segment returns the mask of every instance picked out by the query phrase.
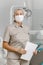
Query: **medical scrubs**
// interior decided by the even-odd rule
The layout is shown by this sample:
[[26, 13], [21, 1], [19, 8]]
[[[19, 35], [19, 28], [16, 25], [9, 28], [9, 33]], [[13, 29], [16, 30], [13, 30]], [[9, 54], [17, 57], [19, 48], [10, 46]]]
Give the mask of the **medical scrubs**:
[[[17, 26], [15, 22], [13, 22], [13, 23], [8, 25], [5, 30], [3, 41], [9, 42], [8, 43], [9, 45], [15, 48], [21, 48], [19, 49], [23, 48], [24, 49], [27, 41], [29, 41], [29, 32], [28, 34], [29, 29], [28, 26], [23, 23], [22, 26]], [[27, 61], [20, 59], [21, 55], [21, 54], [14, 52], [8, 51], [7, 54], [7, 65], [29, 65], [29, 61]]]

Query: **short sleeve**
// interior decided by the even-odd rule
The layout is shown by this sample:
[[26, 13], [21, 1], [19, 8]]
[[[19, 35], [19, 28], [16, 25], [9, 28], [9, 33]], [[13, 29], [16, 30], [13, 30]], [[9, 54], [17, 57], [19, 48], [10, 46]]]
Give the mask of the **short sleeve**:
[[9, 27], [6, 27], [4, 34], [3, 41], [9, 42], [10, 38], [10, 32]]

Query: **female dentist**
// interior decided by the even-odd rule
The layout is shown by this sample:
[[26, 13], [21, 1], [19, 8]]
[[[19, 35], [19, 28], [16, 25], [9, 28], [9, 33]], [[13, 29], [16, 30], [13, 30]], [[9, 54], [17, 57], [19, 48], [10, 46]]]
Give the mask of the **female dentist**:
[[[18, 9], [14, 11], [14, 19], [15, 19], [12, 24], [8, 25], [6, 28], [3, 40], [3, 48], [4, 48], [8, 51], [7, 56], [7, 65], [29, 65], [29, 61], [21, 60], [20, 57], [21, 55], [26, 53], [26, 50], [24, 49], [27, 41], [29, 40], [28, 27], [29, 26], [27, 26], [23, 23], [24, 17], [24, 11], [22, 9]], [[33, 52], [36, 54], [37, 54], [37, 51]]]

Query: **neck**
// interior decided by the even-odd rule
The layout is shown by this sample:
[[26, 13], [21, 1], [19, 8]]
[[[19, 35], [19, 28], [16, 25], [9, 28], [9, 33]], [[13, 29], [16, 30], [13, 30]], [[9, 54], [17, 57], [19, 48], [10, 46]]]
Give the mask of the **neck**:
[[22, 26], [22, 22], [17, 22], [15, 23], [19, 26]]

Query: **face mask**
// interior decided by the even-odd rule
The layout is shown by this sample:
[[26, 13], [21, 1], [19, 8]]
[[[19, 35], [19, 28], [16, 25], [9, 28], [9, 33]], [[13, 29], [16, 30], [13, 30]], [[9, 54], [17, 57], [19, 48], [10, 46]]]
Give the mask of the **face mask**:
[[24, 18], [24, 15], [16, 15], [15, 18], [15, 20], [19, 22], [23, 22]]

